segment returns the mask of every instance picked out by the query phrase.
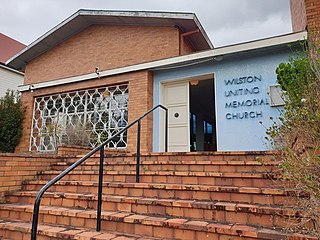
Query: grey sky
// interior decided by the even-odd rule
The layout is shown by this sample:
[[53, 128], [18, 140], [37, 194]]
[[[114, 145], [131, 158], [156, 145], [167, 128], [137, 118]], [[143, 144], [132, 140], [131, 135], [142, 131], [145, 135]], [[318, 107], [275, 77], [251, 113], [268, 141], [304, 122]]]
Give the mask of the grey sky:
[[209, 36], [215, 47], [283, 34], [291, 32], [291, 25], [289, 0], [9, 0], [0, 0], [0, 32], [9, 36], [25, 44], [29, 44], [81, 8], [88, 9], [136, 10], [177, 11], [195, 12]]

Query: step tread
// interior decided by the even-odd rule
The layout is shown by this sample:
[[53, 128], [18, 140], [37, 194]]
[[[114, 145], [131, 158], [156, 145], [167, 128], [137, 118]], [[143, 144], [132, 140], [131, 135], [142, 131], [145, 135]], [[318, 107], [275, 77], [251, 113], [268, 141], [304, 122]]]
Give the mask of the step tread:
[[[142, 160], [140, 165], [174, 165], [178, 164], [191, 165], [228, 165], [233, 166], [237, 165], [252, 166], [278, 166], [280, 162], [278, 161], [262, 161], [246, 160], [248, 161], [240, 160], [226, 160], [228, 161], [222, 160], [177, 160], [163, 161], [155, 160], [157, 161], [149, 160]], [[136, 160], [126, 160], [122, 161], [106, 160], [104, 166], [113, 165], [136, 165]], [[80, 166], [94, 166], [99, 165], [99, 159], [89, 159], [85, 162]], [[53, 163], [50, 165], [55, 166], [67, 166], [71, 165], [75, 162], [73, 161], [65, 161], [63, 162], [59, 162]]]
[[[116, 211], [102, 211], [102, 219], [117, 222], [131, 223], [152, 226], [178, 228], [184, 230], [190, 230], [217, 233], [228, 234], [233, 236], [250, 237], [260, 239], [282, 239], [310, 239], [314, 240], [318, 238], [311, 236], [293, 233], [285, 233], [280, 229], [272, 228], [268, 228], [238, 224], [225, 223], [210, 221], [197, 221], [184, 218], [170, 218], [161, 216], [157, 216], [138, 214]], [[91, 218], [96, 218], [96, 210], [76, 209], [57, 207], [43, 206], [40, 209], [40, 213], [74, 217]], [[13, 208], [17, 210], [32, 212], [33, 208], [33, 205], [27, 204], [3, 204], [8, 208]], [[27, 225], [25, 222], [23, 226]], [[0, 227], [1, 229], [1, 222]]]
[[[195, 156], [199, 157], [204, 156], [220, 156], [222, 157], [227, 156], [225, 157], [234, 156], [274, 156], [278, 154], [280, 154], [275, 151], [206, 151], [202, 152], [157, 152], [141, 153], [141, 156], [145, 157], [160, 156]], [[136, 153], [125, 152], [121, 152], [119, 153], [114, 153], [111, 155], [118, 156], [136, 156]], [[78, 157], [82, 157], [86, 155], [85, 154], [80, 154], [76, 156]], [[96, 153], [96, 154], [92, 156], [99, 156], [99, 153]]]
[[[181, 184], [149, 183], [132, 183], [110, 182], [103, 182], [103, 187], [128, 188], [144, 188], [168, 190], [177, 190], [200, 191], [221, 192], [244, 193], [250, 193], [266, 195], [280, 195], [285, 196], [290, 194], [293, 190], [276, 187], [244, 187], [216, 185], [210, 185], [188, 184]], [[54, 185], [80, 186], [98, 186], [98, 181], [65, 181], [61, 180]], [[32, 180], [27, 182], [30, 185], [44, 185], [49, 181], [41, 180]]]
[[[66, 226], [60, 226], [48, 224], [38, 224], [38, 235], [53, 237], [61, 239], [70, 239], [93, 240], [127, 240], [159, 240], [164, 238], [147, 237], [145, 236], [133, 234], [128, 234], [117, 232], [106, 231], [96, 232], [95, 230], [76, 227]], [[6, 230], [17, 231], [30, 234], [31, 230], [31, 223], [22, 221], [14, 220], [7, 220], [1, 219], [0, 222], [0, 235], [2, 230]], [[6, 238], [0, 238], [4, 240]]]
[[[153, 205], [171, 207], [177, 207], [199, 209], [221, 210], [225, 211], [240, 212], [252, 213], [257, 214], [262, 213], [264, 214], [288, 216], [296, 217], [300, 215], [298, 209], [294, 209], [293, 207], [274, 205], [240, 203], [236, 202], [228, 201], [214, 201], [188, 200], [186, 199], [182, 200], [176, 199], [157, 198], [135, 197], [130, 197], [122, 195], [112, 195], [102, 194], [102, 200], [108, 202], [123, 203], [136, 204]], [[98, 198], [96, 194], [67, 193], [59, 192], [45, 192], [43, 197], [59, 198], [74, 199], [89, 200], [93, 200], [97, 201]], [[39, 191], [21, 191], [8, 194], [7, 196], [24, 197], [31, 197], [35, 198]], [[2, 208], [0, 204], [0, 209]]]
[[[208, 177], [213, 177], [236, 178], [251, 178], [270, 179], [274, 179], [279, 177], [280, 175], [273, 173], [256, 173], [250, 172], [246, 173], [226, 172], [211, 172], [179, 171], [167, 171], [163, 170], [159, 171], [146, 170], [146, 171], [141, 170], [140, 175], [144, 175], [151, 176], [149, 175], [166, 176], [177, 176]], [[135, 175], [137, 171], [123, 170], [105, 170], [103, 174], [114, 175]], [[100, 171], [96, 170], [74, 170], [68, 174], [71, 175], [98, 175]], [[49, 170], [45, 171], [41, 171], [37, 173], [40, 175], [57, 175], [61, 173], [61, 171], [55, 170]]]

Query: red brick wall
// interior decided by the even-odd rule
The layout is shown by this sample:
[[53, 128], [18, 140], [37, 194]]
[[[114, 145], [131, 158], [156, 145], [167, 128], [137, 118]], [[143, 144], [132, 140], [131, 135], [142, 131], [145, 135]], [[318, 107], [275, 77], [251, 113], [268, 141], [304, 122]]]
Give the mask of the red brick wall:
[[51, 156], [46, 156], [42, 157], [34, 155], [34, 156], [30, 155], [6, 154], [0, 154], [0, 200], [4, 198], [5, 192], [21, 190], [22, 182], [26, 180], [31, 180], [35, 178], [38, 171], [42, 171], [50, 169], [52, 163], [59, 161], [60, 160]]
[[179, 55], [179, 30], [174, 27], [144, 27], [122, 26], [115, 26], [93, 25], [59, 45], [38, 57], [26, 65], [25, 73], [25, 84], [42, 82], [50, 80], [80, 75], [93, 72], [97, 66], [102, 70], [111, 69], [150, 61]]
[[292, 28], [293, 32], [298, 32], [306, 29], [306, 24], [307, 24], [306, 20], [305, 5], [304, 0], [291, 0], [290, 3], [291, 16], [292, 24]]
[[306, 13], [307, 17], [307, 26], [308, 30], [315, 30], [315, 29], [319, 31], [320, 29], [320, 1], [318, 0], [305, 0]]

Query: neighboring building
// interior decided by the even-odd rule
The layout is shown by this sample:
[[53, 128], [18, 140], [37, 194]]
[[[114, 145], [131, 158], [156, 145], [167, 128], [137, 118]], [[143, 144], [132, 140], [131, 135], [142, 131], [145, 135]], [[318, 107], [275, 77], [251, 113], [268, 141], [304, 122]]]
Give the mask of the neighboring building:
[[1, 63], [5, 64], [7, 60], [8, 60], [12, 57], [17, 53], [26, 47], [27, 46], [23, 44], [1, 33], [0, 34], [0, 63]]
[[[89, 131], [91, 146], [98, 144], [158, 104], [162, 104], [169, 108], [169, 151], [235, 151], [266, 150], [265, 127], [272, 124], [269, 118], [279, 116], [282, 109], [282, 103], [278, 93], [275, 70], [280, 63], [287, 61], [292, 52], [288, 45], [299, 47], [298, 41], [305, 39], [306, 33], [302, 32], [214, 49], [197, 17], [190, 13], [145, 12], [80, 10], [34, 42], [7, 63], [11, 67], [25, 71], [25, 84], [18, 89], [22, 92], [22, 102], [27, 107], [24, 125], [24, 133], [17, 151], [53, 151], [58, 143], [67, 138], [69, 129]], [[157, 110], [153, 115], [142, 121], [141, 150], [146, 151], [164, 151], [164, 114]], [[136, 129], [131, 129], [108, 146], [136, 151]]]
[[290, 0], [291, 15], [292, 23], [292, 28], [294, 32], [302, 31], [305, 30], [320, 30], [320, 1], [318, 0]]
[[18, 86], [23, 84], [24, 73], [23, 75], [23, 73], [16, 70], [5, 65], [5, 62], [12, 57], [21, 50], [26, 47], [25, 45], [1, 33], [0, 34], [0, 97], [3, 97], [8, 89], [17, 91], [18, 90]]
[[18, 86], [23, 84], [24, 73], [23, 75], [23, 73], [16, 70], [7, 66], [4, 64], [0, 63], [0, 97], [3, 97], [7, 91], [8, 89], [17, 91], [18, 90]]

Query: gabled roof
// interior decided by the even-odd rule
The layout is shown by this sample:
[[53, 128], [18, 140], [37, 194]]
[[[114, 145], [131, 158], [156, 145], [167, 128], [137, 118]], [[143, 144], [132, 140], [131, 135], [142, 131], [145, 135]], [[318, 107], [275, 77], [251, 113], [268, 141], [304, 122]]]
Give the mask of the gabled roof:
[[4, 63], [10, 58], [20, 51], [26, 47], [27, 46], [23, 44], [1, 33], [0, 34], [0, 63]]
[[186, 36], [196, 50], [205, 50], [212, 49], [213, 46], [206, 33], [195, 14], [193, 13], [171, 12], [132, 11], [120, 11], [98, 10], [87, 10], [81, 9], [49, 31], [32, 43], [26, 48], [7, 61], [7, 65], [16, 69], [22, 69], [28, 62], [74, 35], [80, 32], [89, 26], [94, 24], [115, 25], [148, 26], [176, 26], [184, 33], [200, 30], [199, 32]]

